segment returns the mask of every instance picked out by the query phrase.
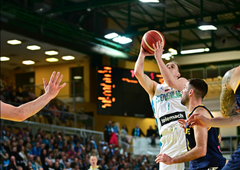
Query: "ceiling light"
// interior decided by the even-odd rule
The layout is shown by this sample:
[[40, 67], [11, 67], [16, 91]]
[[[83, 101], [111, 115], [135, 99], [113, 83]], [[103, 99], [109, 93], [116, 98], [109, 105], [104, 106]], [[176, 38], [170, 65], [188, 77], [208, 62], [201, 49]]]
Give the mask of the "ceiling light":
[[0, 59], [0, 61], [9, 61], [10, 59], [10, 58], [5, 56], [1, 56]]
[[107, 39], [112, 39], [118, 36], [118, 34], [114, 32], [112, 33], [106, 34], [104, 37]]
[[171, 60], [169, 59], [173, 56], [169, 53], [166, 53], [162, 55], [162, 59], [163, 58], [167, 60]]
[[48, 55], [57, 55], [59, 53], [56, 51], [52, 50], [50, 51], [45, 51], [45, 54]]
[[12, 40], [8, 40], [7, 43], [13, 45], [17, 45], [23, 43], [19, 40], [14, 39]]
[[112, 40], [115, 42], [117, 42], [121, 44], [126, 44], [132, 42], [132, 39], [124, 36], [119, 36], [115, 38]]
[[82, 76], [74, 76], [74, 79], [77, 80], [82, 79]]
[[46, 61], [51, 62], [58, 62], [59, 61], [58, 58], [57, 58], [51, 57], [53, 58], [46, 58]]
[[168, 50], [171, 54], [172, 55], [177, 55], [178, 53], [176, 49], [170, 48]]
[[158, 0], [138, 0], [145, 3], [158, 3], [160, 1]]
[[21, 64], [30, 65], [35, 64], [35, 62], [31, 60], [25, 60], [21, 62], [23, 63]]
[[211, 49], [207, 48], [201, 48], [199, 49], [185, 50], [181, 51], [181, 54], [189, 54], [196, 53], [207, 52]]
[[198, 26], [198, 29], [205, 31], [208, 30], [218, 30], [216, 29], [218, 28], [213, 25], [200, 25], [202, 26]]
[[62, 59], [65, 60], [74, 60], [75, 58], [76, 57], [72, 56], [68, 55], [70, 56], [62, 56]]
[[36, 45], [31, 45], [26, 47], [28, 48], [26, 49], [33, 50], [37, 50], [41, 49], [41, 47]]

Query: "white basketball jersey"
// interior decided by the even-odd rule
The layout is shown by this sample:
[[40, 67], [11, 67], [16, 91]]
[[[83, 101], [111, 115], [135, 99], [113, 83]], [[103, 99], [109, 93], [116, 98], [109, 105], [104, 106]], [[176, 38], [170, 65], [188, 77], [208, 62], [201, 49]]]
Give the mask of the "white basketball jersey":
[[186, 119], [188, 112], [187, 107], [181, 104], [181, 94], [178, 90], [171, 88], [164, 82], [163, 84], [158, 84], [156, 88], [154, 96], [151, 102], [152, 107], [154, 114], [159, 130], [159, 134], [160, 134], [166, 129], [180, 124], [176, 121], [179, 119]]

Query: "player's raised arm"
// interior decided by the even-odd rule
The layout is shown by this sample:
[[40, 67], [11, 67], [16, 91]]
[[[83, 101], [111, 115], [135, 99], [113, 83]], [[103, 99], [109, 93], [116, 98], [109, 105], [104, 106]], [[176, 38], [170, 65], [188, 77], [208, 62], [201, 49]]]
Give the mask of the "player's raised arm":
[[152, 55], [147, 53], [142, 49], [142, 46], [137, 60], [135, 64], [134, 73], [136, 77], [141, 85], [146, 91], [149, 95], [151, 99], [154, 94], [157, 83], [149, 78], [144, 72], [144, 62], [145, 56], [150, 55]]
[[176, 63], [171, 62], [166, 65], [165, 64], [162, 59], [161, 57], [163, 53], [164, 50], [161, 42], [159, 41], [155, 44], [157, 45], [153, 44], [153, 46], [155, 51], [154, 54], [156, 60], [158, 64], [159, 68], [164, 80], [168, 85], [168, 86], [181, 91], [184, 87], [187, 82], [188, 82], [187, 79], [183, 78], [178, 78], [181, 76], [179, 70], [179, 69]]
[[50, 79], [49, 83], [47, 84], [46, 80], [44, 78], [43, 80], [45, 92], [43, 95], [32, 101], [22, 105], [18, 107], [13, 106], [9, 104], [7, 104], [1, 101], [1, 115], [0, 113], [1, 119], [3, 119], [15, 121], [22, 121], [35, 114], [43, 108], [49, 101], [55, 97], [56, 97], [59, 92], [66, 84], [67, 83], [65, 83], [60, 86], [60, 84], [63, 76], [62, 74], [59, 78], [60, 73], [53, 72]]

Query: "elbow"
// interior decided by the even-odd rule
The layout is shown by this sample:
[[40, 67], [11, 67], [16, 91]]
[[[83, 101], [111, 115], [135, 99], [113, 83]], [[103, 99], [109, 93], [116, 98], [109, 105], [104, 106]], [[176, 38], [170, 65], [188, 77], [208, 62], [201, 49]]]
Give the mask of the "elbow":
[[139, 78], [141, 76], [141, 72], [139, 70], [135, 69], [134, 70], [134, 74], [136, 78]]
[[204, 157], [205, 156], [207, 152], [207, 148], [199, 148], [199, 152], [197, 153], [199, 153], [199, 157]]
[[26, 115], [24, 110], [22, 108], [18, 108], [16, 109], [17, 111], [15, 121], [20, 122], [21, 122], [27, 119], [27, 115]]

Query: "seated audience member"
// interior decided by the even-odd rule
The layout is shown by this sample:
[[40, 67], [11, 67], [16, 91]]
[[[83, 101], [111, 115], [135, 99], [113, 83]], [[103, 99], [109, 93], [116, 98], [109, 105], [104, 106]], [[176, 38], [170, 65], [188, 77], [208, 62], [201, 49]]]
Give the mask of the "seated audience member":
[[17, 166], [16, 161], [14, 156], [11, 156], [10, 159], [9, 165], [7, 166], [7, 170], [17, 170]]
[[8, 167], [10, 163], [9, 156], [9, 154], [7, 153], [4, 154], [4, 156], [2, 152], [1, 155], [3, 158], [3, 163], [2, 161], [3, 166], [3, 170], [7, 170]]

